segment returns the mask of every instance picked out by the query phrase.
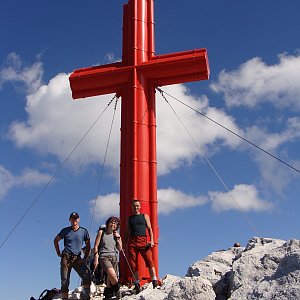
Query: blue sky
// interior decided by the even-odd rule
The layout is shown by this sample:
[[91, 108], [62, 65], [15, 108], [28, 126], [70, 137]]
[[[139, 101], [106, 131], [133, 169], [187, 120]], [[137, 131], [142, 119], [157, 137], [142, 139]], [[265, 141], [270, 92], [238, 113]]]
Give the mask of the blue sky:
[[[122, 4], [127, 1], [26, 1], [2, 0], [0, 6], [0, 196], [1, 232], [0, 281], [3, 299], [18, 300], [36, 296], [45, 288], [59, 287], [59, 260], [54, 251], [53, 239], [60, 229], [68, 225], [68, 215], [75, 210], [80, 214], [82, 227], [91, 228], [92, 245], [97, 228], [111, 214], [118, 214], [120, 105], [118, 106], [101, 183], [99, 179], [113, 113], [113, 106], [109, 107], [76, 150], [72, 151], [114, 95], [109, 95], [77, 101], [71, 99], [68, 76], [74, 69], [108, 63], [121, 59], [122, 33]], [[190, 264], [216, 250], [229, 248], [236, 240], [244, 246], [250, 238], [257, 235], [284, 239], [299, 238], [299, 173], [267, 155], [166, 95], [193, 139], [189, 135], [161, 96], [157, 92], [157, 135], [159, 224], [160, 228], [159, 251], [160, 277], [170, 274], [183, 276]], [[242, 136], [300, 170], [300, 36], [299, 1], [217, 1], [173, 0], [171, 7], [168, 1], [155, 0], [155, 29], [156, 55], [199, 48], [207, 48], [211, 72], [210, 80], [182, 85], [163, 87], [164, 91]], [[205, 156], [226, 185], [226, 189], [207, 162]], [[71, 288], [76, 287], [79, 281], [74, 273]], [[97, 194], [98, 198], [94, 219], [91, 215]]]

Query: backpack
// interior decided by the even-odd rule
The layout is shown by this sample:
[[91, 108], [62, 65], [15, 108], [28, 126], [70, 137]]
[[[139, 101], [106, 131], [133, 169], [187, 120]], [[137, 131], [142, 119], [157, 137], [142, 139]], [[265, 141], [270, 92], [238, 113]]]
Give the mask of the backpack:
[[[54, 288], [50, 290], [46, 289], [42, 292], [37, 300], [52, 300], [54, 296], [58, 295], [60, 292], [60, 290], [55, 288]], [[31, 297], [30, 300], [36, 300], [35, 298]]]

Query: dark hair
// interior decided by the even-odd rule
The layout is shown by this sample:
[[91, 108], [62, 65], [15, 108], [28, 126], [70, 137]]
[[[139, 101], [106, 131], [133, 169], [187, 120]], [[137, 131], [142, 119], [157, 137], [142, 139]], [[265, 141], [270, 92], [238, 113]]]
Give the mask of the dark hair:
[[105, 225], [106, 223], [106, 227], [108, 227], [108, 224], [111, 222], [116, 222], [117, 224], [117, 230], [119, 229], [120, 225], [120, 219], [118, 217], [112, 216], [107, 219]]
[[133, 199], [131, 202], [132, 205], [134, 202], [138, 202], [141, 203], [139, 199]]

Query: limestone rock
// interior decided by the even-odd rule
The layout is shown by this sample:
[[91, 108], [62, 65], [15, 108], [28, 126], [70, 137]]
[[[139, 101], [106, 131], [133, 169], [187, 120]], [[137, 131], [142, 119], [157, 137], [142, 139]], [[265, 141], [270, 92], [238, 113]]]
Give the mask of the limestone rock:
[[174, 283], [169, 291], [168, 296], [164, 300], [177, 300], [184, 299], [188, 300], [192, 299], [197, 300], [215, 300], [215, 294], [213, 290], [211, 282], [201, 276], [197, 277], [188, 277], [182, 278]]
[[[188, 268], [186, 276], [182, 278], [177, 276], [168, 275], [163, 279], [161, 287], [153, 289], [151, 284], [145, 285], [143, 291], [137, 295], [126, 296], [121, 299], [128, 300], [235, 300], [260, 299], [293, 300], [300, 299], [300, 240], [291, 240], [287, 241], [269, 238], [261, 238], [253, 237], [248, 243], [245, 248], [241, 247], [233, 247], [226, 250], [222, 250], [214, 252], [203, 259], [194, 263]], [[72, 296], [77, 296], [79, 290], [73, 292]], [[102, 300], [95, 296], [92, 300]]]
[[214, 290], [216, 294], [215, 298], [218, 300], [227, 299], [228, 292], [229, 286], [229, 279], [231, 274], [233, 261], [240, 256], [244, 249], [243, 247], [233, 247], [226, 250], [222, 250], [215, 252], [201, 260], [196, 262], [189, 267], [187, 271], [187, 276], [193, 277], [194, 276], [199, 276], [201, 275], [206, 278], [210, 281]]
[[215, 300], [215, 295], [211, 283], [206, 279], [200, 276], [191, 278], [192, 277], [187, 277], [181, 278], [176, 276], [168, 275], [164, 278], [161, 288], [153, 289], [151, 284], [147, 285], [147, 286], [142, 292], [137, 295], [126, 296], [121, 299], [128, 300], [146, 300], [184, 300], [184, 299], [188, 300], [192, 299], [197, 300]]
[[291, 240], [286, 242], [282, 240], [263, 238], [253, 238], [248, 244], [240, 258], [234, 262], [231, 280], [231, 293], [230, 300], [249, 299], [274, 299], [279, 300], [300, 299], [300, 241], [296, 240]]

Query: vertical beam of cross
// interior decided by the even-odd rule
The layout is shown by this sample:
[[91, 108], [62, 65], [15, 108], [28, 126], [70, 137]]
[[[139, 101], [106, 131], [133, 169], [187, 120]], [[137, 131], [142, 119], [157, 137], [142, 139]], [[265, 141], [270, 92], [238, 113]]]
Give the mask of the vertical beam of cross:
[[[124, 237], [127, 220], [131, 213], [131, 200], [140, 199], [142, 207], [142, 213], [148, 213], [153, 229], [155, 246], [152, 250], [154, 259], [155, 267], [158, 273], [158, 246], [157, 185], [156, 133], [155, 87], [172, 84], [209, 79], [209, 67], [206, 49], [199, 49], [177, 53], [156, 56], [154, 49], [154, 0], [130, 0], [123, 6], [123, 42], [122, 61], [106, 65], [75, 70], [70, 77], [70, 83], [74, 100], [75, 99], [117, 92], [122, 97], [121, 120], [120, 204], [121, 234]], [[130, 272], [125, 260], [120, 258], [120, 278], [127, 283], [131, 276]], [[141, 277], [148, 280], [148, 273], [145, 264], [139, 260], [139, 272]], [[129, 250], [125, 248], [125, 254]]]

